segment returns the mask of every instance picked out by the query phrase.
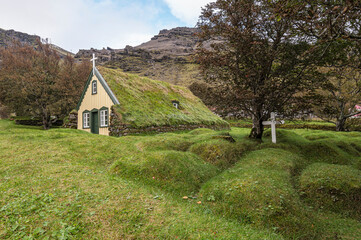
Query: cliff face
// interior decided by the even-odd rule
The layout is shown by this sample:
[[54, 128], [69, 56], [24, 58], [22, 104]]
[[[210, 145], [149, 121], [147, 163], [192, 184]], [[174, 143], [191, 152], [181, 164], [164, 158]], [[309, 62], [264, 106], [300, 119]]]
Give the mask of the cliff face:
[[40, 37], [35, 35], [30, 35], [25, 33], [19, 32], [12, 30], [5, 30], [0, 28], [0, 47], [4, 47], [6, 46], [14, 40], [16, 40], [24, 44], [34, 45], [38, 42], [36, 41], [40, 41]]
[[90, 59], [94, 52], [98, 58], [99, 64], [114, 68], [119, 68], [126, 72], [134, 73], [155, 79], [164, 81], [179, 85], [188, 86], [197, 79], [201, 78], [198, 70], [198, 66], [194, 63], [193, 56], [196, 46], [198, 40], [195, 34], [199, 31], [195, 28], [178, 27], [168, 30], [162, 30], [149, 41], [140, 45], [135, 47], [127, 46], [123, 49], [104, 48], [100, 50], [95, 49], [81, 50], [75, 55], [75, 58], [82, 59]]
[[[22, 44], [26, 44], [35, 46], [38, 42], [44, 40], [39, 37], [40, 36], [34, 35], [30, 35], [26, 33], [20, 32], [13, 30], [5, 30], [0, 28], [0, 47], [5, 47], [9, 45], [13, 40], [18, 41]], [[60, 56], [63, 57], [67, 55], [71, 55], [73, 56], [74, 54], [59, 47], [53, 44], [51, 44], [54, 50], [57, 51]]]

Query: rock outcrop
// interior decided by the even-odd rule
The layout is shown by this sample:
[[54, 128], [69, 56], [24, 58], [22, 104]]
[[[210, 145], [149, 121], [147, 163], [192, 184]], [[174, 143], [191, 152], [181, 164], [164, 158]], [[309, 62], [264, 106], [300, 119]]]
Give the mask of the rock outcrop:
[[121, 68], [123, 71], [145, 76], [158, 80], [166, 81], [175, 84], [186, 86], [190, 85], [194, 81], [200, 79], [199, 71], [193, 59], [193, 55], [198, 41], [196, 34], [199, 30], [195, 28], [180, 27], [167, 30], [162, 30], [149, 41], [138, 46], [127, 46], [123, 49], [114, 49], [109, 47], [101, 49], [84, 49], [79, 51], [75, 56], [79, 60], [91, 58], [94, 52], [98, 59], [97, 63], [103, 65], [114, 68]]
[[5, 30], [0, 28], [0, 47], [4, 47], [6, 46], [13, 41], [18, 41], [23, 44], [35, 45], [37, 42], [41, 40], [39, 36], [35, 35], [31, 35], [13, 30]]
[[[22, 44], [25, 44], [35, 46], [40, 42], [48, 42], [48, 39], [43, 39], [36, 35], [31, 35], [26, 33], [20, 32], [13, 30], [5, 30], [0, 28], [0, 47], [5, 47], [12, 43], [14, 41], [18, 41]], [[51, 44], [52, 48], [62, 57], [69, 55], [73, 56], [74, 54], [68, 51], [63, 49], [60, 47], [53, 44]]]

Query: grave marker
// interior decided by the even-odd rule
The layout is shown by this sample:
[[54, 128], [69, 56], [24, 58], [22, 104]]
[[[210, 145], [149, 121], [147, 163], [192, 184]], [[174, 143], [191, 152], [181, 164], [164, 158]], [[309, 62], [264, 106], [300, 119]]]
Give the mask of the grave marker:
[[276, 124], [284, 124], [284, 121], [283, 120], [279, 121], [276, 121], [275, 117], [275, 113], [273, 112], [271, 112], [271, 121], [263, 121], [262, 124], [265, 125], [271, 125], [272, 142], [275, 143], [276, 143]]

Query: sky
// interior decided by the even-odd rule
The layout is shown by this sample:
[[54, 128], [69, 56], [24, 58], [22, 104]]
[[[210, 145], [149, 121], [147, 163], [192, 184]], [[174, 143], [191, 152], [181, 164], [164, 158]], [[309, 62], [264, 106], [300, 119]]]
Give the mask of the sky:
[[176, 27], [195, 27], [202, 8], [212, 0], [0, 0], [0, 28], [7, 30], [13, 29], [13, 30], [37, 35], [44, 39], [48, 38], [50, 42], [71, 52], [76, 53], [80, 49], [88, 49], [92, 48], [100, 49], [104, 47], [119, 48], [123, 48], [127, 45], [136, 46], [144, 42], [149, 41], [151, 37], [157, 34], [163, 29], [168, 29]]

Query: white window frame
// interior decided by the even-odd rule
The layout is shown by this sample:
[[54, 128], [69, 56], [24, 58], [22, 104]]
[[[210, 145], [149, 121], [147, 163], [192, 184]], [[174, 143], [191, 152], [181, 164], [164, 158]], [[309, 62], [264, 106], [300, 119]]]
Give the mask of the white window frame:
[[90, 112], [84, 112], [83, 115], [83, 128], [90, 128]]
[[100, 127], [107, 127], [109, 123], [109, 113], [108, 109], [102, 109], [104, 110], [100, 110]]
[[95, 79], [92, 83], [92, 94], [97, 94], [97, 82]]

